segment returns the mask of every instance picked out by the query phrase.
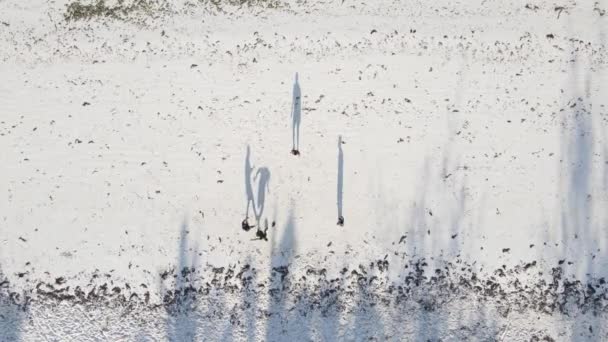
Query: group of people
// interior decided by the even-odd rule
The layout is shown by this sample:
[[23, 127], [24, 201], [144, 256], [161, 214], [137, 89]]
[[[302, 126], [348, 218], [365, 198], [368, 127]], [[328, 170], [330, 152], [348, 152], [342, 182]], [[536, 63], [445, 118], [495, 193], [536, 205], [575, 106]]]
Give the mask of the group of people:
[[[268, 226], [268, 222], [266, 218], [265, 221], [265, 226], [263, 231], [258, 225], [258, 229], [256, 231], [256, 238], [252, 239], [254, 240], [263, 240], [268, 241], [267, 236]], [[242, 229], [246, 231], [248, 231], [255, 227], [255, 225], [250, 225], [248, 222], [248, 218], [246, 217], [242, 222]]]
[[[267, 240], [268, 222], [266, 218], [264, 230], [261, 229], [260, 222], [264, 209], [266, 191], [269, 192], [270, 171], [265, 167], [260, 167], [252, 178], [252, 174], [254, 168], [251, 164], [250, 159], [250, 148], [248, 145], [247, 148], [245, 163], [245, 180], [247, 200], [247, 206], [245, 219], [242, 222], [242, 228], [244, 231], [248, 231], [255, 227], [256, 225], [251, 225], [248, 220], [249, 218], [249, 208], [252, 207], [257, 224], [256, 239], [254, 240]], [[257, 206], [254, 196], [252, 181], [258, 181]]]
[[[247, 206], [245, 218], [242, 222], [242, 228], [245, 232], [257, 227], [255, 240], [263, 240], [267, 241], [268, 223], [267, 219], [264, 220], [264, 230], [260, 226], [260, 221], [264, 209], [265, 195], [269, 189], [270, 171], [265, 167], [259, 168], [253, 177], [254, 182], [259, 177], [257, 200], [257, 207], [254, 198], [254, 193], [252, 185], [252, 175], [254, 167], [251, 166], [250, 159], [250, 147], [247, 146], [245, 165], [245, 180], [247, 200]], [[300, 155], [299, 146], [299, 131], [301, 119], [301, 91], [298, 79], [298, 73], [296, 73], [293, 89], [293, 96], [291, 108], [292, 128], [292, 148], [291, 153], [296, 156]], [[344, 219], [342, 215], [343, 155], [341, 145], [344, 143], [340, 137], [338, 143], [339, 150], [338, 171], [338, 225], [344, 226]], [[256, 219], [256, 224], [249, 224], [249, 212], [250, 204], [253, 208], [254, 215]], [[275, 223], [274, 221], [271, 226], [274, 227]]]
[[[248, 231], [257, 226], [256, 235], [256, 240], [267, 240], [268, 222], [265, 218], [263, 231], [260, 226], [260, 221], [264, 208], [266, 190], [269, 192], [269, 187], [270, 171], [265, 167], [259, 168], [253, 178], [254, 182], [259, 177], [257, 203], [257, 207], [251, 182], [253, 169], [250, 162], [250, 147], [247, 145], [247, 150], [245, 164], [245, 178], [247, 201], [247, 207], [245, 219], [242, 222], [242, 230]], [[298, 75], [296, 72], [293, 90], [293, 99], [291, 108], [292, 128], [292, 148], [291, 153], [296, 156], [300, 154], [299, 149], [299, 130], [301, 118], [301, 92], [298, 80]], [[252, 205], [257, 224], [249, 224], [249, 209]]]

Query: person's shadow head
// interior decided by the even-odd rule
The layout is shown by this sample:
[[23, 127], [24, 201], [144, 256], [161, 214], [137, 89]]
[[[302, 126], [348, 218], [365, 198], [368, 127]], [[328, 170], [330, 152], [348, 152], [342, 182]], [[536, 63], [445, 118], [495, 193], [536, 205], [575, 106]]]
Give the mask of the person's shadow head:
[[[300, 103], [301, 92], [300, 88], [299, 79], [299, 75], [297, 71], [295, 74], [295, 78], [293, 86], [293, 93], [294, 101], [294, 105], [299, 105]], [[296, 101], [297, 99], [297, 103]]]

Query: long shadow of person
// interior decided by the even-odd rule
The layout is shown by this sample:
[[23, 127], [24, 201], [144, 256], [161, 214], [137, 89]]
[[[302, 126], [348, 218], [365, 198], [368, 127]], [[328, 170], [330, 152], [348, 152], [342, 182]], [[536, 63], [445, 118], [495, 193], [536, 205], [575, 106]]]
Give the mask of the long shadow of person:
[[295, 75], [295, 80], [293, 88], [293, 95], [291, 111], [292, 123], [292, 154], [299, 155], [299, 144], [300, 136], [299, 129], [300, 131], [301, 113], [301, 91], [298, 79], [298, 72]]
[[342, 138], [343, 137], [339, 136], [338, 143], [338, 161], [337, 196], [338, 221], [337, 224], [341, 226], [345, 225], [344, 224], [343, 209], [343, 177], [344, 159], [342, 147]]
[[197, 335], [202, 332], [199, 331], [200, 325], [197, 321], [196, 306], [196, 291], [193, 285], [194, 275], [199, 264], [199, 259], [198, 255], [199, 249], [198, 243], [192, 245], [188, 235], [189, 231], [187, 219], [185, 217], [180, 227], [180, 235], [178, 247], [179, 252], [177, 261], [175, 282], [172, 287], [165, 287], [164, 282], [160, 281], [160, 290], [168, 317], [166, 323], [166, 331], [167, 337], [170, 341], [185, 340], [193, 341], [198, 340]]
[[259, 229], [260, 227], [260, 220], [264, 211], [265, 197], [266, 192], [270, 193], [269, 187], [270, 173], [269, 169], [266, 167], [260, 167], [257, 171], [254, 177], [254, 181], [259, 177], [257, 203], [257, 211], [254, 211], [256, 216], [256, 221]]
[[[269, 293], [268, 304], [266, 311], [266, 335], [262, 340], [269, 341], [287, 340], [285, 334], [290, 333], [287, 328], [289, 315], [290, 294], [293, 289], [294, 276], [289, 269], [295, 257], [298, 248], [296, 238], [296, 231], [295, 210], [292, 206], [289, 210], [286, 222], [282, 232], [281, 240], [275, 245], [275, 234], [271, 234], [271, 243], [272, 256], [269, 261], [270, 273], [268, 293]], [[299, 340], [310, 340], [304, 336]]]
[[242, 230], [248, 231], [255, 226], [250, 226], [248, 222], [250, 204], [253, 208], [254, 214], [257, 218], [256, 212], [256, 208], [255, 206], [253, 189], [251, 181], [252, 177], [252, 172], [254, 168], [251, 166], [250, 157], [250, 145], [247, 146], [244, 170], [245, 182], [245, 188], [247, 200], [246, 211], [245, 219], [242, 222]]
[[13, 298], [19, 298], [22, 296], [17, 292], [11, 291], [11, 285], [9, 280], [5, 276], [0, 265], [0, 289], [0, 302], [0, 341], [15, 342], [22, 340], [21, 331], [21, 327], [25, 313], [26, 308], [15, 303]]

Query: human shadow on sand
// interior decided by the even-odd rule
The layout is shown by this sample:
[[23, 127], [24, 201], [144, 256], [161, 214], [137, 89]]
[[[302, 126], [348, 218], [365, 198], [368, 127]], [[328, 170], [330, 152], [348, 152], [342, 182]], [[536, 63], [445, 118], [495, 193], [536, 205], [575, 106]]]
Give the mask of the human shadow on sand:
[[249, 224], [248, 220], [250, 207], [252, 207], [254, 214], [256, 209], [255, 205], [254, 194], [252, 184], [252, 173], [254, 168], [251, 164], [250, 158], [251, 158], [250, 146], [248, 145], [246, 149], [246, 152], [244, 168], [245, 186], [246, 200], [247, 200], [245, 217], [242, 223], [242, 229], [247, 231], [254, 227]]
[[344, 169], [344, 157], [342, 147], [343, 142], [341, 136], [339, 136], [338, 141], [338, 163], [337, 186], [337, 202], [338, 218], [337, 225], [344, 226], [343, 207], [343, 185], [344, 181], [343, 177]]
[[300, 135], [301, 111], [301, 90], [298, 78], [298, 73], [296, 73], [293, 88], [293, 92], [291, 109], [292, 127], [292, 149], [291, 153], [295, 155], [299, 155], [300, 153], [299, 149]]

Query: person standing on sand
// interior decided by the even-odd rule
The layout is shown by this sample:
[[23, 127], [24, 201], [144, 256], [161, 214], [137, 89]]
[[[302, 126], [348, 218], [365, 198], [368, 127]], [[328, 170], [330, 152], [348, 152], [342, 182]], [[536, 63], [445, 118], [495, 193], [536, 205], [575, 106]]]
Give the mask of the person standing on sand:
[[265, 229], [262, 231], [258, 226], [258, 230], [256, 232], [256, 238], [252, 239], [253, 241], [258, 240], [263, 240], [268, 241], [267, 235], [268, 227], [268, 222], [266, 218], [265, 220]]
[[298, 72], [295, 75], [295, 80], [293, 88], [293, 96], [291, 109], [292, 127], [292, 149], [291, 153], [294, 155], [299, 155], [299, 142], [300, 134], [299, 134], [301, 118], [301, 91], [298, 79]]

